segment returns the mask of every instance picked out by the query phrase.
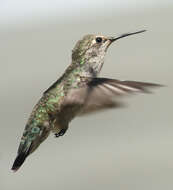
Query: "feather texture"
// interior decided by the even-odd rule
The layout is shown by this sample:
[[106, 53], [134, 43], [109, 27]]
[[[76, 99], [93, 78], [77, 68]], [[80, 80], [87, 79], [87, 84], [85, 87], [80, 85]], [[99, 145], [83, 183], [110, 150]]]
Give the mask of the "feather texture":
[[137, 93], [151, 93], [150, 88], [159, 87], [162, 85], [151, 83], [140, 82], [132, 81], [122, 81], [114, 79], [104, 78], [89, 78], [85, 80], [89, 81], [79, 89], [72, 89], [68, 96], [67, 97], [67, 104], [70, 104], [83, 105], [81, 110], [80, 115], [91, 113], [95, 111], [99, 111], [103, 109], [117, 108], [123, 106], [122, 102], [119, 102], [119, 98], [125, 95], [127, 95]]

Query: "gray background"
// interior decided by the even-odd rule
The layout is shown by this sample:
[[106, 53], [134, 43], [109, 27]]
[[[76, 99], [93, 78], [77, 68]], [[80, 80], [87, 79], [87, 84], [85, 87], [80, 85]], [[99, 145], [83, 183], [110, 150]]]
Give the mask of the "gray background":
[[[171, 0], [157, 3], [143, 5], [143, 0], [120, 9], [113, 1], [109, 1], [108, 6], [95, 1], [94, 6], [90, 3], [86, 8], [80, 4], [69, 13], [63, 6], [60, 15], [52, 13], [50, 8], [46, 13], [29, 15], [23, 19], [22, 14], [17, 17], [1, 15], [0, 45], [0, 80], [1, 91], [0, 96], [1, 127], [0, 140], [0, 189], [5, 190], [37, 189], [86, 190], [91, 189], [108, 190], [173, 190], [173, 120], [172, 115], [173, 79], [172, 75], [173, 67], [172, 59], [173, 41], [173, 27], [172, 23], [173, 13], [173, 4]], [[143, 81], [165, 84], [167, 87], [156, 89], [152, 95], [139, 95], [124, 99], [128, 103], [128, 107], [118, 110], [112, 110], [86, 117], [77, 118], [71, 123], [70, 128], [64, 137], [57, 139], [52, 135], [29, 157], [19, 171], [15, 173], [9, 171], [14, 160], [22, 133], [29, 114], [44, 90], [54, 82], [63, 72], [70, 62], [71, 51], [77, 40], [87, 33], [96, 33], [110, 36], [133, 31], [147, 28], [148, 32], [119, 40], [109, 48], [101, 76], [123, 79]]]

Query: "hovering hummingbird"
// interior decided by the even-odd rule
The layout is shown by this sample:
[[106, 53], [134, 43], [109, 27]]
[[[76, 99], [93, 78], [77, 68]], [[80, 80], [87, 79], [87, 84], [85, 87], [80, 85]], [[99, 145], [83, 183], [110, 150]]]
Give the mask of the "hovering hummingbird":
[[100, 35], [85, 35], [82, 40], [79, 40], [72, 51], [72, 62], [61, 77], [43, 93], [43, 95], [33, 109], [25, 128], [18, 150], [17, 156], [12, 167], [12, 170], [17, 171], [23, 163], [28, 155], [35, 151], [39, 146], [48, 136], [52, 132], [58, 137], [64, 135], [68, 128], [70, 121], [75, 117], [84, 114], [111, 108], [116, 108], [122, 105], [118, 102], [117, 98], [132, 93], [147, 93], [149, 88], [161, 86], [160, 85], [151, 83], [131, 81], [122, 81], [114, 79], [104, 78], [97, 77], [103, 65], [106, 52], [108, 48], [111, 44], [119, 39], [132, 35], [144, 32], [146, 30], [142, 30], [137, 32], [124, 34], [117, 37], [107, 37]]

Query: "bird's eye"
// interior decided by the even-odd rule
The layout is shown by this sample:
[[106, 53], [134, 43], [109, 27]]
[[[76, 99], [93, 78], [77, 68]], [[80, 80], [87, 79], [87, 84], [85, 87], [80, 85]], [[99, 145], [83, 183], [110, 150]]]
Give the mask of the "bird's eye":
[[96, 37], [96, 41], [97, 43], [101, 43], [102, 42], [102, 38], [100, 37]]

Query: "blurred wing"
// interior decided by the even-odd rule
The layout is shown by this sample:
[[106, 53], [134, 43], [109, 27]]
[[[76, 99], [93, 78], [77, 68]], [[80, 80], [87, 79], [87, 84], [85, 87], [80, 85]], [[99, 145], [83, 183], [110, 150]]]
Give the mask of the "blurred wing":
[[121, 107], [123, 104], [117, 100], [119, 100], [118, 96], [119, 97], [123, 97], [122, 96], [134, 93], [150, 93], [149, 89], [154, 87], [158, 87], [162, 85], [150, 83], [131, 81], [122, 81], [114, 79], [102, 78], [93, 78], [83, 87], [79, 89], [76, 90], [72, 90], [70, 96], [71, 103], [77, 102], [75, 103], [84, 105], [83, 106], [82, 113], [81, 111], [80, 115], [87, 114], [92, 112], [99, 111], [104, 109]]

